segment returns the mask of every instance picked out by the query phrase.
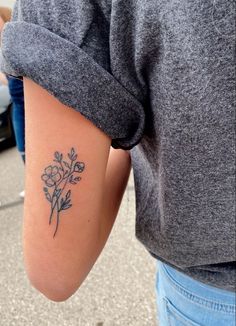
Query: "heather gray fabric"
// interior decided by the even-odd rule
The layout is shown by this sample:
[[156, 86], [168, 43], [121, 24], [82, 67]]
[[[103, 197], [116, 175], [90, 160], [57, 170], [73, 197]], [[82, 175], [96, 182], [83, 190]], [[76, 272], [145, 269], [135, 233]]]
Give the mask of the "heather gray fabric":
[[83, 114], [113, 139], [113, 147], [133, 148], [131, 152], [134, 171], [137, 213], [136, 234], [152, 255], [199, 280], [229, 290], [233, 290], [235, 279], [235, 141], [234, 135], [235, 85], [235, 2], [215, 0], [124, 0], [69, 0], [45, 1], [33, 0], [17, 0], [12, 22], [6, 25], [3, 36], [1, 67], [4, 72], [17, 76], [27, 76], [41, 85], [63, 102]]

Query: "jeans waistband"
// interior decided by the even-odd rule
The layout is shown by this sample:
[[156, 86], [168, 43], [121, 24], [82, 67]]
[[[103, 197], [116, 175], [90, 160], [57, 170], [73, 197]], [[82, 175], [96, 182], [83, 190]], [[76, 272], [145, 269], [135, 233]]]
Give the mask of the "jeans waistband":
[[200, 303], [204, 301], [205, 306], [208, 300], [210, 305], [217, 305], [217, 309], [227, 310], [227, 312], [234, 313], [236, 312], [235, 301], [236, 301], [236, 297], [235, 293], [214, 287], [198, 281], [171, 267], [170, 266], [159, 261], [158, 263], [158, 267], [172, 283], [173, 286], [184, 295], [189, 297], [190, 300], [194, 295], [195, 300], [198, 299]]

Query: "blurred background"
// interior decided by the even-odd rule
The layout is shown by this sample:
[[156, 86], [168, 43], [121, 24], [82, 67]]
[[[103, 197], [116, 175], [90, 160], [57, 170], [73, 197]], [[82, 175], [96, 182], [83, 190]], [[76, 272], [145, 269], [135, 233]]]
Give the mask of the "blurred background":
[[12, 7], [14, 3], [14, 0], [0, 0], [0, 6], [7, 6]]
[[14, 3], [14, 0], [0, 0], [0, 6], [5, 6], [12, 7]]
[[[133, 178], [131, 176], [116, 223], [109, 240], [102, 254], [87, 279], [77, 293], [65, 303], [57, 303], [51, 302], [35, 291], [30, 285], [25, 274], [22, 255], [21, 238], [24, 192], [24, 162], [22, 152], [17, 149], [12, 119], [13, 104], [8, 91], [10, 83], [8, 79], [0, 90], [0, 219], [1, 223], [0, 234], [0, 326], [28, 326], [32, 325], [39, 326], [108, 326], [125, 325], [138, 326], [156, 326], [156, 315], [154, 285], [155, 281], [155, 261], [135, 238], [135, 200]], [[12, 7], [14, 0], [0, 0], [0, 6]]]

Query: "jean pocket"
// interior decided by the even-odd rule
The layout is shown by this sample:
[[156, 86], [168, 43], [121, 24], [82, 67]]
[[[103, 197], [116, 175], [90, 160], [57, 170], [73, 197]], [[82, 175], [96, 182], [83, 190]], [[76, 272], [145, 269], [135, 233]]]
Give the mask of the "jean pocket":
[[164, 298], [165, 303], [166, 307], [167, 318], [168, 322], [168, 326], [202, 326], [202, 325], [192, 320], [183, 313], [176, 308], [167, 298]]

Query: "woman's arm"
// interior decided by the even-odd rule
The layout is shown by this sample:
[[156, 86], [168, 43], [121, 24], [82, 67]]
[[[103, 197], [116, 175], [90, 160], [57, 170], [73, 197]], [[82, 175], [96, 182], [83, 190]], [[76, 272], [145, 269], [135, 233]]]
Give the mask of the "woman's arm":
[[56, 301], [63, 301], [70, 297], [78, 288], [88, 274], [105, 244], [115, 219], [127, 182], [130, 170], [130, 158], [127, 152], [120, 150], [110, 150], [111, 140], [99, 129], [73, 109], [67, 107], [31, 80], [24, 79], [26, 130], [26, 193], [24, 209], [23, 239], [25, 264], [28, 276], [33, 286], [50, 299]]

